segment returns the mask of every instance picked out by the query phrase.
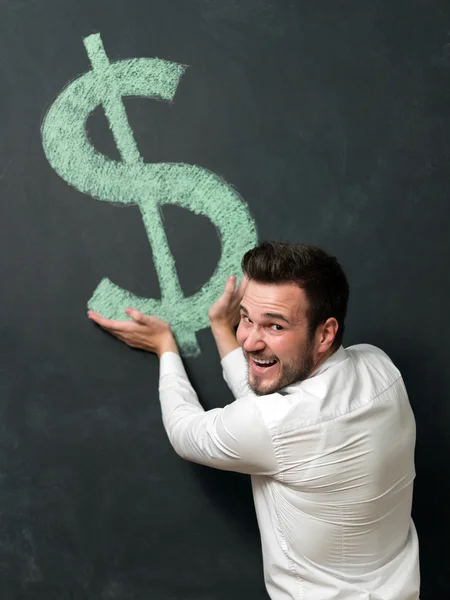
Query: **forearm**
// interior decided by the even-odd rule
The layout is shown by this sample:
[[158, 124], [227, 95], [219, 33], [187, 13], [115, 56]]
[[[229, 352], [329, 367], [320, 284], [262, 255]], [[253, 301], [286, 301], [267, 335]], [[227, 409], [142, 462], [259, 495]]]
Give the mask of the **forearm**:
[[205, 412], [199, 401], [198, 397], [187, 376], [180, 356], [167, 352], [162, 355], [160, 363], [160, 370], [159, 393], [164, 427], [172, 446], [179, 455], [185, 455], [187, 450], [184, 434], [191, 419]]
[[178, 455], [185, 459], [215, 468], [251, 474], [272, 474], [280, 470], [270, 434], [262, 419], [256, 404], [250, 398], [242, 399], [227, 406], [223, 409], [218, 408], [206, 411], [201, 407], [194, 389], [188, 379], [180, 357], [166, 352], [162, 357], [160, 368], [160, 379], [159, 392], [164, 426], [171, 444]]
[[241, 347], [237, 341], [234, 328], [226, 324], [221, 324], [211, 321], [211, 328], [220, 356], [222, 363], [224, 379], [231, 390], [235, 398], [253, 394], [248, 384], [247, 369], [247, 365], [242, 350], [239, 352], [234, 352]]
[[221, 361], [223, 372], [223, 376], [234, 397], [237, 398], [254, 395], [248, 383], [248, 369], [246, 360], [241, 347], [239, 347], [225, 356]]
[[225, 358], [228, 354], [237, 348], [239, 348], [239, 344], [237, 341], [234, 328], [230, 326], [226, 325], [222, 325], [211, 322], [211, 328], [217, 347], [219, 354], [221, 359]]

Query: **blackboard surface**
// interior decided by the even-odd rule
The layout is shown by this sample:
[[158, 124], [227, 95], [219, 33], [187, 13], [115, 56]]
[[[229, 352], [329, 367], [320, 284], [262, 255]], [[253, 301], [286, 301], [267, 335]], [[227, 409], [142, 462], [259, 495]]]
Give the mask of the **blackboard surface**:
[[[414, 514], [421, 544], [422, 600], [450, 597], [449, 577], [450, 493], [446, 480], [450, 450], [450, 377], [447, 365], [449, 276], [450, 78], [450, 3], [431, 0], [358, 1], [177, 0], [0, 0], [0, 270], [1, 292], [0, 351], [0, 587], [2, 600], [257, 599], [265, 597], [258, 535], [248, 478], [184, 463], [171, 449], [162, 426], [157, 390], [158, 366], [156, 358], [126, 348], [87, 321], [85, 306], [103, 277], [140, 296], [158, 299], [162, 285], [138, 207], [104, 203], [66, 183], [52, 168], [43, 147], [41, 128], [48, 110], [69, 82], [92, 69], [82, 40], [99, 33], [109, 61], [157, 57], [186, 67], [171, 103], [133, 96], [122, 100], [143, 162], [194, 164], [224, 179], [239, 195], [257, 228], [259, 239], [314, 242], [339, 257], [348, 274], [352, 290], [345, 345], [362, 342], [378, 345], [392, 357], [403, 373], [417, 421], [416, 484]], [[161, 207], [165, 231], [184, 296], [196, 295], [213, 274], [221, 254], [221, 240], [209, 217], [170, 203]], [[200, 355], [186, 359], [188, 371], [206, 409], [226, 405], [230, 400], [209, 329], [196, 334]], [[90, 115], [86, 125], [90, 141], [98, 152], [116, 161], [121, 158], [102, 106]]]

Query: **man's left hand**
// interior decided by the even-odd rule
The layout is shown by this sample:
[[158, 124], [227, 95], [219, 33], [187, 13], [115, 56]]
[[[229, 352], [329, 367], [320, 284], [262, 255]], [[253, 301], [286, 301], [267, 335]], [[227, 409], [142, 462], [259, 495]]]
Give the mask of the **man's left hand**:
[[112, 320], [107, 319], [95, 311], [88, 310], [88, 318], [96, 323], [111, 334], [131, 347], [140, 349], [157, 354], [159, 358], [165, 352], [169, 351], [178, 353], [178, 348], [171, 330], [169, 324], [162, 320], [152, 316], [146, 315], [137, 310], [132, 308], [128, 308], [125, 313], [133, 320], [129, 321]]

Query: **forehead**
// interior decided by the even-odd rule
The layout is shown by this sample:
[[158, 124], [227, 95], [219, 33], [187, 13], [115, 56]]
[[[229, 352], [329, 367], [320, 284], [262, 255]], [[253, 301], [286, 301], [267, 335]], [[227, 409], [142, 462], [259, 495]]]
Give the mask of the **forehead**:
[[269, 284], [261, 283], [250, 280], [246, 288], [244, 296], [242, 300], [242, 306], [246, 308], [255, 318], [258, 314], [269, 313], [280, 313], [290, 319], [305, 317], [307, 311], [308, 305], [304, 290], [293, 284], [288, 283], [278, 284]]

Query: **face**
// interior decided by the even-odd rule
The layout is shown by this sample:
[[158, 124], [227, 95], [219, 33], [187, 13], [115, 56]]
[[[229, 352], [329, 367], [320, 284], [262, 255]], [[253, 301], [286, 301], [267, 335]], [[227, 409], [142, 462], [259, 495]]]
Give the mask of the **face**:
[[308, 377], [314, 368], [317, 357], [315, 338], [311, 339], [309, 334], [307, 312], [308, 304], [304, 291], [294, 284], [263, 284], [250, 280], [245, 291], [241, 307], [241, 318], [237, 333], [237, 338], [248, 362], [248, 378], [250, 386], [257, 395], [269, 394]]

